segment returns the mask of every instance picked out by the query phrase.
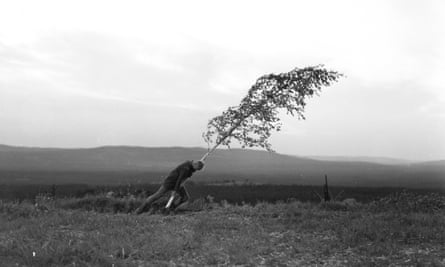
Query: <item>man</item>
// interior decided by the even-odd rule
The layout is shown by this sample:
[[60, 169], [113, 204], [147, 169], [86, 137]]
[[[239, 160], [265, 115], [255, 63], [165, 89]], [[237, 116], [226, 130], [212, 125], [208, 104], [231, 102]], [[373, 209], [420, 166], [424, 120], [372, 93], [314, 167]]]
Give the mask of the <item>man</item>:
[[148, 197], [140, 207], [136, 210], [136, 214], [140, 214], [144, 212], [152, 203], [162, 197], [166, 192], [171, 191], [175, 192], [175, 194], [179, 195], [181, 199], [180, 203], [175, 206], [177, 207], [172, 207], [172, 209], [177, 208], [189, 200], [189, 195], [185, 188], [183, 184], [186, 179], [192, 176], [195, 171], [200, 170], [204, 167], [203, 161], [187, 161], [174, 168], [165, 179], [163, 183], [160, 187], [157, 192]]

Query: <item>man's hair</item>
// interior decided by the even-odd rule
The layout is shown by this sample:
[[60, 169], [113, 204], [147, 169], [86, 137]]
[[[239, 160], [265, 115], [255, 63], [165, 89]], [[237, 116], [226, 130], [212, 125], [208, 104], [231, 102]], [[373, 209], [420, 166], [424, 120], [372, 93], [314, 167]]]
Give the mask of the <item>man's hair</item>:
[[204, 166], [204, 162], [200, 160], [198, 161], [194, 161], [197, 165], [197, 170], [201, 170]]

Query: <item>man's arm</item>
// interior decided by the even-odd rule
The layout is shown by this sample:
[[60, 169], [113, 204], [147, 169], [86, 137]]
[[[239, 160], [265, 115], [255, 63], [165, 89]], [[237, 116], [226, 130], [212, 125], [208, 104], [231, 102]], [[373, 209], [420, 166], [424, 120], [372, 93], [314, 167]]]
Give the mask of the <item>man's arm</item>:
[[170, 198], [166, 206], [167, 209], [170, 208], [171, 204], [172, 204], [175, 197], [175, 195], [179, 194], [179, 190], [181, 183], [181, 182], [185, 175], [185, 171], [182, 169], [181, 169], [178, 174], [174, 189], [173, 190], [171, 194]]
[[179, 191], [178, 191], [180, 187], [182, 180], [183, 182], [184, 177], [186, 174], [185, 170], [183, 169], [181, 169], [178, 176], [174, 189], [174, 193], [175, 192], [179, 193]]

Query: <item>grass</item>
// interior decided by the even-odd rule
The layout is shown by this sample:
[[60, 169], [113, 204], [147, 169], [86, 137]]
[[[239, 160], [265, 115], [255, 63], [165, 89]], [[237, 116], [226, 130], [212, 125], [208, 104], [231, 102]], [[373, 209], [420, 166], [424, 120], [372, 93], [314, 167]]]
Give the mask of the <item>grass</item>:
[[[318, 204], [294, 201], [271, 204], [263, 202], [255, 205], [235, 205], [224, 202], [220, 204], [210, 203], [202, 204], [200, 211], [191, 211], [170, 215], [127, 214], [139, 200], [107, 199], [102, 196], [60, 200], [40, 199], [36, 203], [24, 202], [20, 203], [0, 202], [0, 262], [5, 266], [161, 266], [188, 265], [196, 266], [211, 265], [282, 266], [381, 266], [389, 265], [430, 266], [445, 266], [445, 211], [441, 205], [445, 203], [443, 197], [436, 195], [425, 197], [401, 193], [371, 203], [350, 205], [340, 202]], [[393, 201], [397, 198], [397, 206]]]
[[[306, 202], [318, 202], [319, 198], [314, 192], [322, 193], [322, 186], [289, 185], [259, 184], [243, 184], [237, 185], [225, 184], [215, 185], [191, 181], [187, 181], [186, 187], [192, 197], [201, 198], [210, 195], [218, 202], [225, 200], [231, 203], [239, 204], [244, 203], [255, 204], [262, 201], [273, 202], [287, 200], [294, 198]], [[45, 194], [51, 194], [59, 198], [82, 198], [89, 195], [104, 195], [108, 192], [112, 191], [119, 196], [124, 196], [130, 194], [135, 195], [139, 195], [143, 194], [148, 195], [158, 190], [160, 184], [132, 184], [110, 185], [65, 184], [50, 185], [40, 184], [0, 184], [0, 199], [13, 201], [34, 200], [38, 195]], [[330, 186], [330, 191], [333, 197], [340, 195], [340, 199], [353, 198], [362, 203], [367, 203], [394, 193], [406, 191], [421, 195], [429, 194], [434, 192], [438, 194], [445, 195], [445, 188], [441, 187], [428, 189], [412, 188], [411, 189], [390, 187], [383, 188], [371, 187], [344, 187]]]

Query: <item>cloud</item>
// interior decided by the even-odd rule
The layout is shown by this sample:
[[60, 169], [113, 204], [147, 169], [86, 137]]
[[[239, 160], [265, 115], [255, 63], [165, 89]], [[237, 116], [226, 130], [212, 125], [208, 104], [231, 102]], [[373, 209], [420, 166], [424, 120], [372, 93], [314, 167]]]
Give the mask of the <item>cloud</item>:
[[[213, 61], [213, 54], [205, 49], [192, 51], [189, 55], [187, 51], [179, 55], [172, 55], [159, 53], [160, 49], [156, 47], [140, 45], [139, 51], [132, 51], [131, 46], [126, 46], [117, 40], [103, 35], [88, 33], [74, 33], [51, 36], [30, 47], [10, 47], [2, 45], [0, 57], [4, 60], [0, 63], [1, 77], [2, 83], [44, 82], [48, 85], [43, 90], [53, 89], [53, 93], [65, 93], [107, 100], [125, 101], [134, 103], [170, 107], [198, 109], [212, 109], [214, 105], [203, 103], [196, 105], [194, 98], [202, 96], [209, 86], [213, 74], [218, 72], [219, 64]], [[4, 84], [4, 90], [8, 90]]]

